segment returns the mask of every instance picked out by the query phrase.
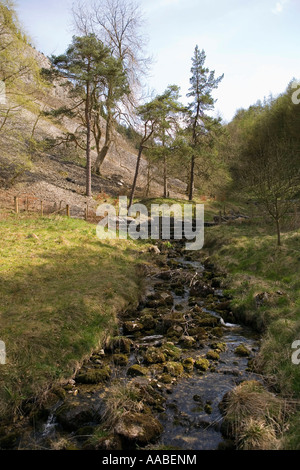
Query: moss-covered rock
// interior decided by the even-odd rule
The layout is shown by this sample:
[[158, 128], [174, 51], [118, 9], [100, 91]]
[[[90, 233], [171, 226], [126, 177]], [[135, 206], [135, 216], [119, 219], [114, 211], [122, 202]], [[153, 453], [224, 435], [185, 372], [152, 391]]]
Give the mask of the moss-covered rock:
[[64, 430], [72, 432], [77, 430], [81, 428], [85, 425], [91, 422], [100, 421], [100, 411], [94, 407], [88, 402], [84, 402], [82, 403], [78, 400], [67, 402], [60, 406], [56, 412], [56, 418], [57, 422], [61, 425]]
[[190, 335], [194, 337], [197, 340], [203, 341], [203, 340], [207, 339], [208, 335], [208, 334], [205, 328], [203, 327], [197, 327], [189, 329]]
[[143, 357], [144, 363], [149, 364], [157, 364], [166, 362], [166, 357], [165, 355], [160, 348], [150, 347], [144, 352]]
[[157, 323], [156, 321], [151, 315], [147, 314], [142, 316], [141, 315], [140, 322], [142, 323], [144, 331], [145, 330], [151, 330], [155, 328]]
[[113, 353], [117, 353], [115, 354], [122, 353], [129, 354], [133, 346], [133, 342], [131, 339], [121, 336], [117, 336], [119, 337], [113, 337], [108, 340], [105, 348], [108, 352]]
[[227, 348], [226, 343], [222, 342], [215, 342], [210, 345], [211, 349], [216, 350], [218, 352], [222, 352], [226, 351]]
[[206, 327], [210, 327], [213, 328], [218, 326], [220, 322], [219, 318], [209, 314], [202, 314], [202, 315], [197, 317], [196, 321], [198, 326]]
[[185, 358], [182, 362], [183, 367], [186, 372], [192, 372], [194, 367], [194, 362], [195, 362], [193, 358]]
[[181, 326], [181, 327], [185, 325], [186, 321], [185, 321], [183, 313], [180, 311], [173, 310], [175, 311], [168, 311], [163, 317], [163, 326], [165, 331], [166, 331], [171, 327], [176, 325]]
[[115, 365], [124, 366], [126, 366], [128, 364], [129, 358], [124, 354], [114, 354], [113, 357], [113, 361]]
[[182, 311], [184, 308], [184, 306], [180, 304], [176, 304], [178, 305], [174, 305], [176, 306], [174, 307], [176, 311]]
[[184, 348], [188, 349], [192, 348], [196, 345], [196, 341], [192, 336], [188, 336], [184, 335], [179, 340], [179, 344]]
[[197, 394], [193, 396], [193, 400], [197, 403], [201, 405], [203, 405], [203, 400], [201, 396]]
[[237, 356], [242, 357], [249, 357], [251, 353], [250, 352], [248, 348], [243, 344], [242, 344], [237, 347], [236, 348], [234, 352]]
[[220, 326], [218, 327], [214, 327], [211, 331], [212, 334], [216, 337], [221, 338], [223, 336], [224, 332], [223, 328]]
[[[150, 316], [150, 317], [155, 319], [160, 316], [161, 313], [161, 309], [151, 308], [143, 308], [140, 313], [140, 318], [144, 317], [143, 316], [147, 317]], [[162, 309], [163, 312], [165, 310], [163, 309]]]
[[138, 364], [137, 364], [130, 366], [127, 372], [127, 375], [133, 377], [142, 376], [146, 376], [148, 373], [148, 369]]
[[178, 296], [183, 297], [185, 293], [185, 289], [182, 287], [176, 287], [174, 290], [175, 295]]
[[194, 365], [196, 369], [203, 372], [207, 371], [210, 365], [208, 359], [204, 358], [197, 358]]
[[177, 362], [169, 361], [171, 362], [167, 362], [164, 366], [164, 369], [163, 369], [165, 373], [169, 374], [174, 377], [178, 377], [182, 375], [184, 371], [183, 365], [181, 363]]
[[165, 270], [161, 272], [158, 277], [163, 280], [168, 281], [172, 279], [172, 271], [168, 270]]
[[161, 297], [164, 301], [166, 306], [172, 306], [174, 302], [173, 297], [169, 292], [162, 292], [161, 295]]
[[207, 414], [211, 414], [212, 412], [212, 407], [210, 403], [206, 403], [204, 407], [204, 410]]
[[109, 366], [105, 366], [105, 367], [98, 369], [89, 369], [85, 371], [81, 371], [77, 374], [75, 379], [77, 383], [84, 384], [96, 384], [107, 381], [111, 376], [111, 370]]
[[173, 379], [171, 375], [167, 373], [163, 373], [160, 377], [159, 375], [159, 381], [163, 383], [164, 384], [171, 384]]
[[169, 359], [173, 361], [179, 361], [182, 353], [182, 350], [176, 346], [171, 342], [166, 342], [161, 348], [162, 352], [163, 352], [167, 359]]
[[190, 296], [188, 301], [188, 305], [191, 306], [197, 306], [197, 298], [192, 296]]
[[164, 410], [163, 404], [164, 404], [166, 400], [166, 398], [151, 385], [144, 385], [139, 384], [139, 392], [140, 400], [142, 401], [144, 405], [148, 405], [149, 406], [153, 409], [159, 412], [165, 411]]
[[216, 361], [217, 361], [221, 358], [220, 357], [219, 353], [215, 350], [209, 350], [206, 355], [206, 358], [209, 359]]
[[115, 428], [115, 433], [123, 439], [127, 443], [135, 444], [140, 446], [144, 446], [157, 440], [163, 431], [163, 428], [160, 422], [155, 418], [152, 415], [139, 413], [126, 414], [116, 425]]
[[56, 386], [52, 388], [51, 392], [57, 396], [60, 400], [64, 400], [66, 397], [66, 389], [63, 387]]
[[183, 327], [178, 324], [173, 324], [167, 331], [166, 336], [171, 339], [176, 338], [174, 339], [178, 339], [183, 333]]
[[160, 307], [165, 307], [167, 306], [167, 302], [166, 301], [163, 297], [159, 296], [161, 297], [150, 300], [152, 299], [147, 299], [147, 301], [145, 303], [145, 307], [148, 308], [156, 309]]
[[123, 330], [125, 334], [132, 334], [141, 331], [143, 328], [144, 327], [142, 323], [137, 321], [127, 321], [123, 323]]
[[202, 280], [197, 280], [193, 285], [190, 290], [190, 295], [193, 297], [199, 297], [204, 298], [212, 294], [214, 294], [214, 289]]

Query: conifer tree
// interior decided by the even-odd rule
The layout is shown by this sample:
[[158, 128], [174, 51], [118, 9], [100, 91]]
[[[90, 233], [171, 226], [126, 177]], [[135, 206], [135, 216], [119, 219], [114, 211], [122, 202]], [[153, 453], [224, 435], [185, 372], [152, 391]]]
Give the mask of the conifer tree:
[[217, 88], [224, 76], [224, 74], [215, 79], [215, 72], [205, 67], [206, 54], [204, 50], [200, 51], [198, 46], [196, 46], [192, 60], [191, 76], [190, 81], [191, 86], [186, 96], [193, 99], [188, 107], [190, 115], [189, 129], [191, 137], [191, 145], [193, 149], [192, 153], [188, 193], [189, 193], [189, 200], [193, 199], [195, 167], [198, 152], [203, 136], [208, 135], [213, 128], [219, 121], [210, 117], [206, 112], [213, 110], [215, 101], [212, 96], [212, 91]]
[[[110, 49], [103, 44], [93, 33], [87, 36], [79, 37], [74, 36], [71, 44], [64, 55], [52, 57], [52, 62], [54, 69], [52, 72], [67, 79], [71, 83], [70, 94], [75, 100], [75, 104], [70, 108], [64, 108], [56, 111], [55, 114], [66, 114], [72, 116], [80, 114], [83, 106], [84, 112], [82, 118], [83, 125], [85, 129], [86, 175], [86, 195], [91, 197], [91, 172], [92, 168], [91, 155], [91, 145], [93, 134], [94, 134], [96, 145], [100, 150], [101, 129], [99, 120], [101, 116], [105, 115], [105, 106], [106, 102], [103, 96], [109, 100], [110, 107], [116, 93], [115, 83], [120, 84], [121, 79], [124, 84], [126, 80], [122, 70], [122, 63], [112, 57]], [[82, 148], [75, 133], [70, 138], [74, 141]], [[111, 117], [106, 115], [107, 119]]]

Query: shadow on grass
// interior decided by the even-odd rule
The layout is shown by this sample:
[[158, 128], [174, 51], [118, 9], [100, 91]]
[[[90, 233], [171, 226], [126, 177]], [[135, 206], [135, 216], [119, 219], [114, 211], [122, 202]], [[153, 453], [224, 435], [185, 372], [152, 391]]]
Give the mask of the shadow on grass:
[[[24, 399], [41, 394], [52, 382], [72, 375], [78, 364], [98, 346], [105, 336], [113, 332], [117, 324], [116, 315], [129, 305], [136, 303], [140, 293], [142, 278], [133, 250], [124, 245], [102, 243], [93, 240], [83, 240], [82, 245], [70, 247], [60, 243], [57, 250], [45, 247], [39, 248], [38, 263], [28, 262], [28, 257], [15, 269], [7, 270], [0, 280], [1, 332], [1, 340], [5, 342], [7, 350], [7, 364], [0, 367], [0, 414], [16, 409]], [[35, 253], [34, 241], [25, 241], [32, 244], [32, 255]]]

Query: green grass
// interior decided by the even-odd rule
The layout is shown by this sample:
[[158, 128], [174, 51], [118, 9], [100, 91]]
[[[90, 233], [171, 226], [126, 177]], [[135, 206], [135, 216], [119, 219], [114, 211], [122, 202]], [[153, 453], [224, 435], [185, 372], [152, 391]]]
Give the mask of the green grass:
[[[212, 222], [214, 217], [214, 216], [218, 216], [220, 211], [224, 214], [224, 209], [227, 214], [231, 211], [239, 211], [243, 213], [247, 208], [246, 204], [238, 203], [229, 201], [225, 202], [216, 201], [207, 199], [208, 200], [196, 199], [192, 202], [195, 204], [204, 204], [204, 218], [205, 222]], [[165, 204], [169, 205], [180, 204], [183, 208], [184, 204], [191, 204], [191, 202], [186, 199], [177, 199], [158, 197], [156, 198], [152, 198], [136, 199], [135, 202], [142, 204], [146, 206], [149, 212], [152, 204]]]
[[[276, 391], [289, 400], [294, 400], [300, 404], [300, 366], [292, 363], [291, 357], [293, 352], [291, 345], [296, 340], [300, 340], [300, 284], [299, 280], [300, 266], [300, 229], [282, 233], [282, 247], [277, 247], [274, 226], [253, 221], [247, 223], [213, 227], [206, 231], [204, 251], [216, 265], [228, 273], [227, 280], [227, 291], [232, 297], [232, 308], [238, 320], [252, 326], [262, 333], [262, 339], [260, 351], [257, 362], [259, 369]], [[290, 436], [286, 441], [295, 447], [295, 428], [291, 427]], [[263, 293], [267, 294], [261, 303], [258, 296]]]
[[169, 206], [173, 205], [173, 204], [181, 206], [183, 208], [184, 204], [186, 204], [190, 202], [187, 200], [179, 199], [165, 198], [161, 197], [157, 197], [155, 198], [151, 198], [137, 199], [133, 202], [140, 204], [145, 205], [149, 213], [150, 216], [151, 214], [151, 205], [161, 205], [165, 204]]
[[15, 411], [20, 407], [23, 400], [33, 396], [40, 396], [54, 381], [61, 381], [72, 375], [82, 360], [98, 347], [105, 336], [114, 332], [117, 324], [117, 314], [129, 305], [137, 303], [141, 288], [142, 280], [138, 245], [131, 241], [100, 241], [96, 236], [95, 226], [82, 221], [60, 217], [21, 216], [2, 214], [0, 222], [1, 235], [0, 260], [0, 339], [6, 343], [7, 364], [0, 366], [0, 416]]

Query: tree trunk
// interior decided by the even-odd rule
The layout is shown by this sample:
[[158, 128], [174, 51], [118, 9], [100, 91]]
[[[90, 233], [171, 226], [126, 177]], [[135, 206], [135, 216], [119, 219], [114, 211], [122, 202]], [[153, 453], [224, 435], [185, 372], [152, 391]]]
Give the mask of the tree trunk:
[[278, 200], [276, 197], [275, 202], [275, 218], [277, 234], [277, 245], [280, 246], [281, 246], [281, 242], [280, 225], [280, 214], [278, 204]]
[[165, 155], [164, 157], [164, 198], [167, 198], [168, 196], [168, 186], [167, 182], [168, 184], [167, 177], [167, 160]]
[[195, 157], [193, 156], [192, 155], [191, 166], [190, 180], [189, 185], [189, 201], [191, 201], [193, 200], [194, 184], [194, 175], [195, 161]]
[[129, 207], [128, 207], [129, 209], [132, 205], [133, 200], [137, 182], [139, 171], [140, 163], [142, 155], [143, 150], [143, 146], [140, 146], [137, 160], [135, 174], [131, 192], [130, 197], [129, 203]]
[[93, 170], [97, 175], [101, 175], [101, 167], [104, 160], [109, 150], [110, 146], [110, 144], [106, 145], [104, 145], [99, 153], [98, 153], [96, 161], [94, 165]]
[[110, 148], [112, 140], [113, 121], [113, 117], [111, 109], [111, 105], [108, 103], [111, 103], [111, 95], [112, 91], [111, 88], [109, 88], [107, 104], [107, 114], [106, 125], [105, 142], [100, 152], [98, 150], [98, 153], [96, 161], [93, 167], [93, 171], [100, 176], [101, 172], [101, 167], [106, 156]]
[[278, 218], [276, 218], [276, 222], [277, 236], [277, 245], [280, 246], [281, 246], [281, 238], [280, 227], [280, 223]]
[[93, 168], [94, 172], [99, 175], [101, 174], [101, 167], [106, 156], [110, 148], [112, 140], [111, 135], [112, 137], [112, 127], [113, 129], [112, 122], [112, 118], [110, 114], [107, 119], [106, 128], [106, 134], [105, 141], [104, 145], [101, 150], [98, 154], [96, 161]]
[[86, 158], [86, 196], [90, 197], [92, 193], [91, 188], [91, 130], [90, 107], [90, 84], [88, 81], [87, 86], [87, 91], [85, 107], [85, 115], [87, 130], [87, 137]]
[[146, 192], [145, 196], [148, 197], [149, 195], [150, 190], [151, 174], [151, 167], [149, 162], [148, 161], [147, 170], [147, 181]]

